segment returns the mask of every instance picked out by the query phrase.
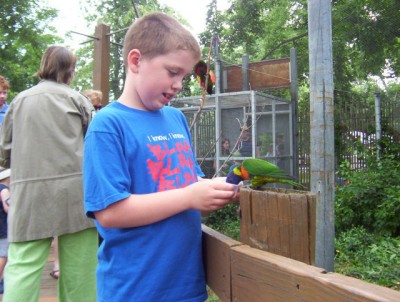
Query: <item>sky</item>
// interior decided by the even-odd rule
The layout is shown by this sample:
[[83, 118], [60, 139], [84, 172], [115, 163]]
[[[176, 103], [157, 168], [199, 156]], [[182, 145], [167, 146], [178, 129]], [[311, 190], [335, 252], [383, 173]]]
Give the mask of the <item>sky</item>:
[[[87, 28], [83, 13], [80, 10], [80, 0], [71, 0], [65, 1], [61, 0], [47, 0], [49, 6], [59, 10], [59, 17], [55, 19], [52, 24], [56, 27], [60, 35], [64, 37], [66, 46], [69, 46], [77, 50], [80, 46], [79, 44], [90, 39], [85, 36], [73, 33], [70, 38], [65, 36], [68, 31], [73, 31], [88, 35], [93, 35], [94, 31], [94, 28]], [[193, 29], [192, 32], [196, 35], [203, 31], [205, 27], [205, 22], [207, 11], [207, 6], [211, 0], [158, 0], [160, 4], [171, 6], [187, 20]], [[219, 10], [225, 10], [229, 5], [229, 0], [218, 0], [217, 4]]]

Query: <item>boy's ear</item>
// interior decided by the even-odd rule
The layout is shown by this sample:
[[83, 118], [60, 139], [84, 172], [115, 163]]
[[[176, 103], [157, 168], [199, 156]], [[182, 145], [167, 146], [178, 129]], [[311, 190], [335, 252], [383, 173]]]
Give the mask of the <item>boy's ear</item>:
[[141, 55], [140, 51], [137, 49], [132, 49], [128, 54], [127, 60], [128, 64], [128, 68], [133, 72], [137, 72]]

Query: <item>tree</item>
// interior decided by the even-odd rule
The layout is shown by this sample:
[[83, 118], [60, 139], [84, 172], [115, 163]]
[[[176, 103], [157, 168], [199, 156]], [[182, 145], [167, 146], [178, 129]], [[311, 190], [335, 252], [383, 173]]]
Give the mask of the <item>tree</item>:
[[[400, 10], [400, 2], [391, 0], [376, 1], [368, 0], [352, 0], [348, 1], [334, 1], [333, 6], [334, 39], [333, 43], [335, 62], [335, 77], [337, 83], [347, 83], [359, 80], [366, 80], [368, 76], [374, 75], [384, 78], [393, 78], [399, 76], [400, 68], [399, 54], [400, 44], [400, 21], [398, 17]], [[344, 85], [344, 89], [349, 88]]]
[[[290, 47], [296, 47], [299, 56], [298, 63], [299, 85], [308, 82], [308, 70], [307, 7], [308, 1], [304, 0], [295, 1], [291, 0], [233, 0], [230, 7], [226, 12], [220, 13], [215, 8], [216, 0], [211, 2], [207, 20], [207, 28], [201, 35], [201, 42], [205, 48], [208, 47], [210, 32], [217, 32], [220, 38], [220, 51], [222, 58], [229, 62], [237, 64], [244, 53], [248, 54], [251, 62], [268, 59], [288, 57]], [[400, 2], [392, 0], [375, 1], [371, 0], [350, 0], [346, 1], [332, 1], [333, 41], [335, 85], [336, 93], [341, 90], [348, 90], [353, 82], [364, 80], [373, 75], [383, 78], [398, 78], [400, 70], [399, 50], [400, 46], [400, 20], [398, 16], [400, 12]]]
[[54, 35], [55, 31], [54, 27], [48, 25], [57, 14], [56, 10], [41, 6], [41, 1], [3, 0], [0, 12], [0, 62], [0, 74], [5, 76], [10, 82], [10, 87], [9, 100], [13, 98], [15, 94], [34, 85], [38, 80], [33, 76], [39, 69], [41, 58], [46, 48], [51, 45], [62, 40]]
[[[272, 1], [266, 1], [252, 0], [246, 1], [240, 0], [232, 1], [230, 8], [223, 12], [216, 10], [216, 0], [213, 0], [210, 4], [207, 19], [206, 29], [200, 36], [200, 41], [205, 50], [209, 48], [209, 42], [213, 34], [217, 33], [220, 40], [219, 50], [223, 64], [240, 64], [243, 55], [248, 54], [250, 62], [271, 59], [288, 57], [290, 53], [290, 47], [297, 47], [299, 55], [298, 72], [300, 77], [304, 79], [308, 72], [308, 55], [302, 55], [307, 53], [308, 44], [307, 35], [307, 14], [306, 1], [292, 1], [288, 0]], [[290, 91], [281, 89], [278, 91], [274, 91], [274, 94], [284, 94], [289, 95]]]

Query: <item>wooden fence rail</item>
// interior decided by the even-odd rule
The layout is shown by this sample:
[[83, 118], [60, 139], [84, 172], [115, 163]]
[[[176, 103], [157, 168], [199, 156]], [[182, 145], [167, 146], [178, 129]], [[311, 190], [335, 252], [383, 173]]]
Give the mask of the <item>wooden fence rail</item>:
[[295, 260], [254, 248], [223, 235], [204, 225], [203, 226], [203, 236], [204, 258], [208, 285], [222, 301], [249, 302], [267, 301], [280, 302], [302, 302], [306, 301], [313, 302], [329, 302], [350, 301], [369, 302], [376, 301], [381, 302], [400, 301], [400, 292], [335, 273], [328, 273], [323, 269]]
[[240, 198], [240, 211], [241, 215], [240, 226], [240, 241], [252, 247], [303, 262], [311, 265], [315, 264], [315, 245], [316, 223], [316, 201], [315, 194], [305, 191], [292, 190], [275, 188], [270, 188], [263, 190], [253, 190], [246, 188], [242, 188]]

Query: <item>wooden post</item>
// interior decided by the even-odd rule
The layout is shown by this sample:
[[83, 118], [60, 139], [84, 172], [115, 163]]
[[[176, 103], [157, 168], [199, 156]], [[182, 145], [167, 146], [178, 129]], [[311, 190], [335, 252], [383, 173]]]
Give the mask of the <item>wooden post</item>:
[[303, 191], [291, 190], [272, 188], [261, 191], [242, 188], [241, 192], [240, 201], [241, 216], [240, 227], [240, 241], [252, 247], [267, 251], [312, 265], [315, 263], [315, 196], [309, 192]]
[[104, 23], [101, 23], [96, 26], [95, 30], [94, 53], [93, 81], [93, 89], [100, 90], [103, 94], [102, 105], [104, 106], [108, 104], [109, 100], [109, 82], [110, 60], [110, 26]]
[[333, 70], [332, 47], [332, 23], [331, 0], [309, 0], [308, 7], [309, 49], [310, 83], [310, 158], [311, 165], [310, 168], [311, 173], [310, 178], [311, 185], [310, 190], [316, 195], [317, 201], [316, 255], [316, 265], [330, 271], [334, 271], [334, 258], [335, 254], [334, 249], [334, 180], [334, 113], [333, 90]]
[[248, 73], [249, 75], [249, 58], [247, 54], [244, 54], [242, 57], [242, 90], [245, 91], [251, 90], [250, 89]]
[[298, 128], [298, 124], [297, 120], [298, 116], [298, 83], [297, 60], [297, 52], [296, 48], [290, 48], [290, 74], [291, 96], [292, 118], [292, 145], [293, 163], [292, 167], [293, 167], [292, 175], [297, 182], [299, 179], [299, 173], [298, 140], [298, 135], [299, 137]]

